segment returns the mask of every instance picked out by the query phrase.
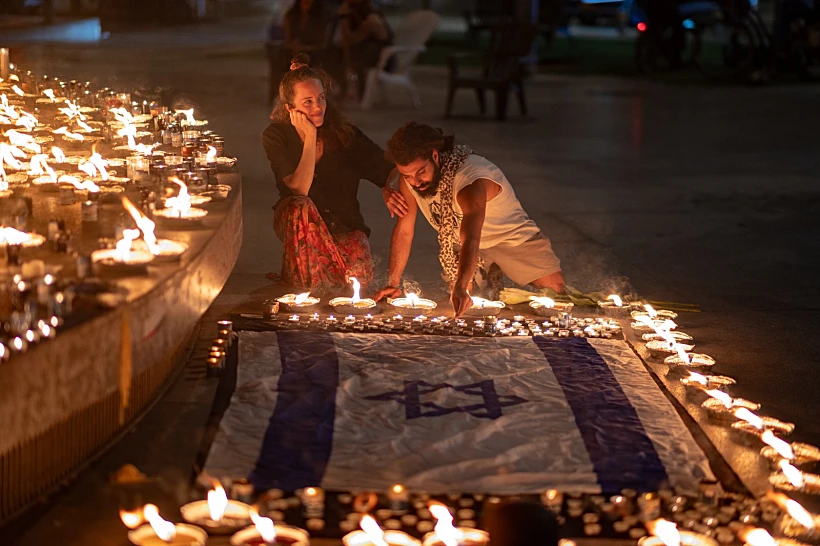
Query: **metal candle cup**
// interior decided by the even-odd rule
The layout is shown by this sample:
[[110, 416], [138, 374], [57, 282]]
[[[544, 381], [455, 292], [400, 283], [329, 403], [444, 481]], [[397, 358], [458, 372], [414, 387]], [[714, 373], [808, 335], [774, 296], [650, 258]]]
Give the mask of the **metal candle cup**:
[[[392, 530], [388, 530], [384, 532], [384, 539], [387, 544], [391, 546], [421, 546], [421, 542], [404, 532]], [[374, 546], [373, 542], [364, 531], [356, 530], [345, 535], [342, 539], [343, 546]]]
[[350, 315], [361, 315], [371, 313], [376, 306], [376, 302], [369, 298], [362, 298], [355, 302], [353, 298], [347, 297], [339, 297], [331, 300], [329, 303], [337, 314]]
[[418, 297], [411, 297], [416, 295], [414, 294], [389, 300], [389, 303], [394, 307], [396, 312], [403, 315], [414, 316], [422, 315], [426, 316], [433, 312], [437, 306], [436, 301]]
[[[489, 534], [485, 531], [473, 528], [461, 527], [456, 527], [457, 530], [462, 533], [462, 537], [458, 541], [458, 546], [483, 546], [489, 543]], [[423, 539], [422, 546], [445, 546], [445, 544], [434, 531], [425, 535]]]
[[131, 543], [137, 546], [171, 546], [175, 545], [196, 546], [205, 546], [207, 543], [207, 533], [202, 529], [196, 526], [187, 524], [174, 524], [175, 536], [171, 541], [164, 540], [157, 536], [153, 529], [150, 525], [143, 525], [133, 530], [128, 533], [128, 538]]
[[186, 504], [180, 507], [180, 513], [185, 521], [205, 529], [209, 534], [220, 535], [229, 534], [248, 526], [251, 522], [249, 513], [250, 505], [234, 500], [228, 500], [223, 517], [218, 521], [211, 519], [210, 511], [207, 499]]
[[[282, 546], [309, 546], [309, 537], [308, 532], [300, 528], [281, 524], [275, 524], [276, 538], [272, 544], [278, 544]], [[262, 538], [261, 534], [256, 527], [250, 526], [232, 535], [230, 542], [231, 546], [259, 546], [267, 544]]]
[[289, 313], [308, 313], [313, 311], [321, 301], [320, 298], [309, 296], [309, 294], [304, 293], [302, 294], [287, 294], [276, 299], [279, 304], [281, 309]]
[[[707, 536], [687, 531], [680, 531], [680, 546], [719, 546], [717, 541]], [[638, 546], [665, 546], [664, 542], [657, 536], [649, 536], [641, 538], [638, 542]]]

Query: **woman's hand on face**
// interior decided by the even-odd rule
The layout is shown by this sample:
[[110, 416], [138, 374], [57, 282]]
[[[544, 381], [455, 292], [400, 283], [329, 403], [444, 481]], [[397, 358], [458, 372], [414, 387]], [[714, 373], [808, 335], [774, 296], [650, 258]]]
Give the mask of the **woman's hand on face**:
[[289, 112], [291, 123], [295, 128], [300, 137], [304, 141], [309, 136], [316, 138], [317, 129], [307, 116], [303, 113], [297, 110], [290, 110]]
[[408, 205], [404, 197], [399, 190], [393, 188], [387, 185], [382, 190], [383, 198], [392, 218], [397, 215], [402, 218], [408, 211]]

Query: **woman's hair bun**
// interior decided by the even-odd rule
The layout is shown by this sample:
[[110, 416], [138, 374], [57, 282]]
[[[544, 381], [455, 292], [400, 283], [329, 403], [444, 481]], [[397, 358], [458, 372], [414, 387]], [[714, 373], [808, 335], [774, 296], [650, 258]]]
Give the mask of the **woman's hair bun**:
[[310, 62], [310, 58], [308, 54], [304, 53], [298, 53], [292, 58], [291, 63], [291, 70], [295, 70], [304, 66], [309, 66]]

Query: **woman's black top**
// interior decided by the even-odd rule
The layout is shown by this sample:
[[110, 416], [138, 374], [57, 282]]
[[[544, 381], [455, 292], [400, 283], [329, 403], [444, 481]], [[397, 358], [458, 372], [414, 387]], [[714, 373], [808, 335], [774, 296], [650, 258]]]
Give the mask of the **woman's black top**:
[[[362, 231], [369, 236], [370, 230], [364, 223], [357, 196], [360, 179], [365, 179], [380, 187], [385, 187], [389, 175], [394, 166], [385, 159], [383, 150], [355, 127], [351, 145], [347, 148], [325, 150], [315, 167], [314, 180], [310, 188], [308, 195], [317, 207], [323, 219], [332, 233], [344, 233], [356, 230]], [[262, 133], [262, 143], [274, 173], [279, 196], [277, 203], [295, 194], [282, 182], [285, 177], [294, 174], [302, 155], [303, 144], [295, 128], [289, 123], [275, 123], [270, 124]]]

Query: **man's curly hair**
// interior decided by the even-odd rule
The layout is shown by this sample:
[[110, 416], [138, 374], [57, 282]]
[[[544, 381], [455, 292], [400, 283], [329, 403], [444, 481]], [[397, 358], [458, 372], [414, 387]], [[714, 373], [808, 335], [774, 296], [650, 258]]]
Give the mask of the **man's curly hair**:
[[442, 129], [419, 123], [411, 120], [398, 129], [388, 141], [385, 154], [388, 161], [402, 166], [407, 165], [419, 159], [430, 159], [434, 149], [440, 153], [452, 151], [456, 137], [452, 135], [446, 135]]

